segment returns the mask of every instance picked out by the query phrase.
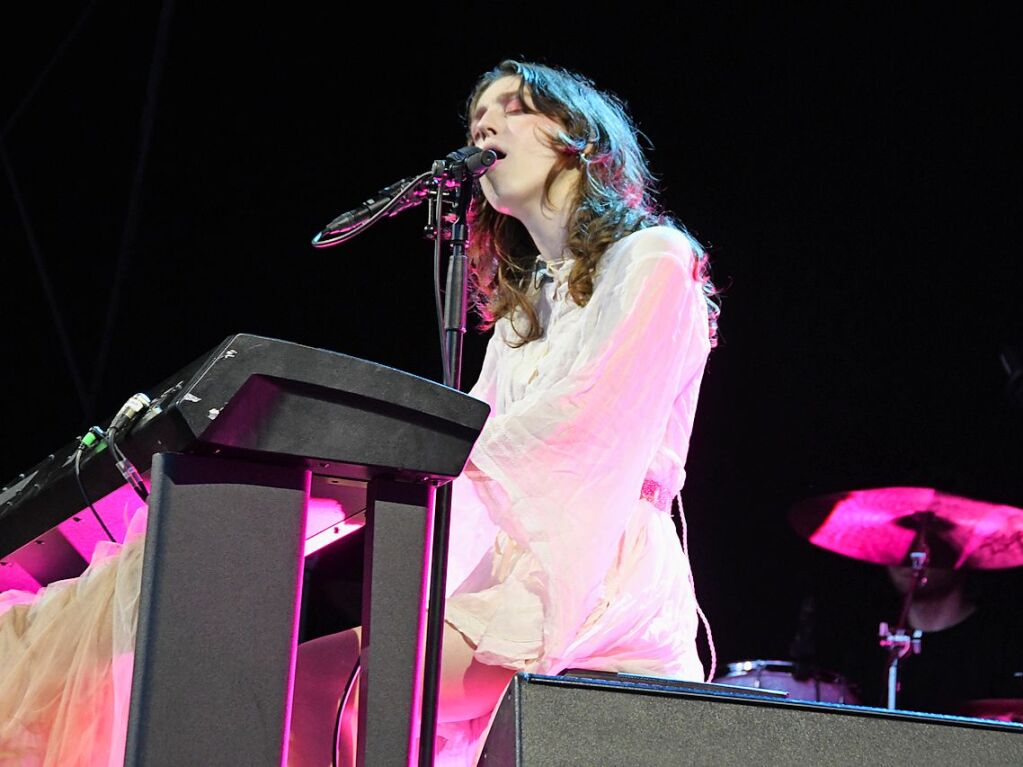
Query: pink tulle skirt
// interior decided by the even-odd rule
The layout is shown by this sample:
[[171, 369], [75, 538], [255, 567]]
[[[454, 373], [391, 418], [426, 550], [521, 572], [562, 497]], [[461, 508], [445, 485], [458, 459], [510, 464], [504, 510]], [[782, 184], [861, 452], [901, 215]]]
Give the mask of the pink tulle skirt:
[[88, 568], [78, 578], [52, 583], [35, 594], [21, 591], [0, 593], [0, 767], [118, 767], [123, 764], [139, 598], [146, 512], [143, 508], [134, 513], [124, 545], [105, 542], [97, 545]]

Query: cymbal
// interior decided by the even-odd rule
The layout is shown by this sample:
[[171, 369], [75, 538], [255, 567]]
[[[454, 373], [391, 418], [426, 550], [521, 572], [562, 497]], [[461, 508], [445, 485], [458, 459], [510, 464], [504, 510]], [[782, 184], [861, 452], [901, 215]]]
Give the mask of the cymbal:
[[788, 521], [797, 533], [819, 547], [859, 560], [882, 565], [904, 566], [915, 538], [922, 536], [930, 550], [930, 566], [942, 568], [1000, 569], [1023, 565], [1023, 509], [965, 498], [922, 487], [887, 487], [823, 495], [800, 502], [789, 511]]
[[963, 716], [1012, 722], [1023, 723], [1023, 699], [1009, 698], [994, 698], [990, 699], [982, 699], [965, 702], [956, 707], [954, 713]]

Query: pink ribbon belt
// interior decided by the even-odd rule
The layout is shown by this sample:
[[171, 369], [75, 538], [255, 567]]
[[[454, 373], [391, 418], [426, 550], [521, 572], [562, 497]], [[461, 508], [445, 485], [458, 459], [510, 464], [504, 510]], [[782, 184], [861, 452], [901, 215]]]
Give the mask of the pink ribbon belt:
[[641, 487], [640, 498], [649, 502], [662, 512], [669, 512], [673, 501], [673, 495], [668, 493], [664, 486], [654, 480], [649, 479], [645, 479]]

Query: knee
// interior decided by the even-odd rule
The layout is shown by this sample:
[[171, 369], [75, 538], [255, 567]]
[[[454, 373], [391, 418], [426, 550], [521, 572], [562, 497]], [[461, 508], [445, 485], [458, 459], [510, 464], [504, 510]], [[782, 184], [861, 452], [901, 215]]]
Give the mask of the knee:
[[484, 664], [474, 659], [474, 649], [460, 633], [446, 625], [445, 632], [438, 717], [440, 721], [462, 721], [488, 715], [496, 706], [515, 670], [499, 666]]
[[361, 642], [361, 626], [356, 628], [320, 637], [302, 643], [298, 645], [296, 657], [296, 667], [309, 668], [336, 663], [340, 660], [348, 658], [355, 659], [359, 653]]
[[325, 692], [336, 693], [349, 674], [359, 655], [361, 636], [359, 628], [321, 637], [301, 644], [297, 648], [295, 671], [295, 695], [308, 694], [312, 691], [321, 689]]
[[289, 763], [292, 767], [330, 764], [334, 723], [341, 695], [359, 654], [361, 632], [356, 629], [326, 636], [303, 643], [297, 649], [292, 705]]

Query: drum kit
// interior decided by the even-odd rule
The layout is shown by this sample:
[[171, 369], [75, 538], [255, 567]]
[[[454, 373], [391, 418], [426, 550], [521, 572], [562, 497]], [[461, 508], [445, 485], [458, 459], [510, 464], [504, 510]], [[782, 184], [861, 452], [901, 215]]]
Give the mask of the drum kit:
[[[911, 653], [927, 652], [921, 633], [908, 624], [915, 594], [926, 585], [930, 568], [950, 570], [993, 570], [1023, 566], [1023, 509], [974, 500], [922, 487], [889, 487], [823, 495], [800, 502], [789, 510], [788, 521], [797, 534], [820, 548], [867, 563], [907, 568], [909, 573], [900, 613], [895, 625], [880, 623], [879, 642], [886, 654], [887, 709], [896, 709], [900, 661]], [[860, 704], [852, 685], [840, 675], [789, 661], [752, 660], [729, 664], [727, 672], [714, 680], [725, 684], [785, 691], [792, 699], [839, 703]], [[1023, 722], [1023, 697], [974, 700], [963, 703], [957, 712], [962, 715]]]

